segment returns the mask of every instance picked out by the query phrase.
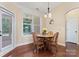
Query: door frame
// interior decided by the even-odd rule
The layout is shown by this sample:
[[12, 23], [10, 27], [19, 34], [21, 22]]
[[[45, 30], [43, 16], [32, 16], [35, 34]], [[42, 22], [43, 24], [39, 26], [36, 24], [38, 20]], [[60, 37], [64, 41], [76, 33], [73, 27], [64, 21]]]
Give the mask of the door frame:
[[[12, 15], [12, 48], [10, 49], [6, 49], [6, 51], [2, 52], [1, 50], [0, 56], [3, 56], [4, 55], [16, 47], [16, 23], [15, 14], [7, 9], [8, 8], [2, 7], [0, 5], [0, 10], [9, 14]], [[4, 47], [4, 49], [5, 49], [5, 48]]]
[[[65, 22], [65, 46], [66, 46], [67, 34], [67, 21], [66, 14], [67, 14], [71, 11], [77, 9], [79, 9], [79, 7], [75, 8], [69, 10], [64, 14]], [[77, 36], [77, 43], [75, 44], [79, 44], [79, 36], [78, 38], [79, 33], [78, 31]], [[79, 31], [79, 27], [78, 28], [77, 30]], [[78, 25], [79, 26], [79, 22]], [[78, 19], [78, 21], [79, 21], [79, 20]]]

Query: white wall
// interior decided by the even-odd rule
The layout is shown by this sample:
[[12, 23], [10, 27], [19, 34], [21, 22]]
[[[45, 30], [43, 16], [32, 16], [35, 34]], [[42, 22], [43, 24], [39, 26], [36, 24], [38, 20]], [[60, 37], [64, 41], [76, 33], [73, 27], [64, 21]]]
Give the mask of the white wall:
[[[41, 21], [44, 23], [42, 24], [43, 26], [48, 28], [49, 31], [57, 32], [58, 30], [59, 34], [58, 43], [62, 45], [65, 45], [65, 13], [72, 9], [77, 8], [79, 7], [79, 3], [62, 3], [62, 4], [55, 8], [52, 13], [53, 14], [53, 18], [55, 22], [53, 22], [55, 23], [50, 25], [49, 23], [49, 19], [48, 21], [47, 19], [45, 23], [45, 19]], [[21, 9], [19, 7], [12, 3], [1, 3], [3, 4], [0, 3], [1, 5], [5, 5], [3, 6], [5, 7], [9, 10], [14, 13], [16, 17], [15, 16], [16, 20], [16, 44], [17, 46], [25, 44], [28, 44], [32, 42], [32, 36], [31, 35], [29, 36], [30, 35], [25, 36], [24, 37], [22, 32], [23, 30], [22, 26], [23, 27], [22, 23], [23, 19], [22, 21], [23, 17], [23, 14], [21, 13], [23, 13]], [[31, 9], [29, 12], [29, 8], [27, 11], [26, 10], [23, 12], [27, 12], [29, 13], [27, 14], [32, 14], [32, 17], [34, 12], [33, 10], [31, 13]], [[34, 16], [36, 14], [37, 16], [37, 12], [35, 12]]]
[[[41, 21], [42, 19], [41, 15], [36, 11], [32, 10], [31, 10], [28, 8], [24, 8], [24, 7], [14, 3], [21, 11], [23, 17], [26, 15], [30, 16], [28, 17], [32, 19], [32, 23], [34, 19], [32, 18], [36, 16], [39, 17], [40, 17]], [[23, 32], [23, 19], [22, 22], [21, 33], [22, 39], [19, 40], [17, 44], [17, 46], [24, 45], [25, 44], [29, 44], [33, 42], [32, 34], [30, 34], [24, 35]], [[32, 31], [33, 29], [33, 22], [32, 24]], [[40, 25], [42, 26], [42, 21]], [[41, 26], [41, 28], [42, 28], [42, 27]]]
[[58, 32], [59, 32], [59, 34], [58, 43], [62, 45], [65, 45], [65, 23], [66, 17], [65, 19], [65, 14], [69, 11], [76, 8], [79, 8], [79, 3], [62, 3], [62, 4], [55, 8], [52, 13], [53, 14], [54, 24], [50, 24], [52, 25], [48, 24], [48, 22], [49, 20], [46, 21], [46, 24], [49, 31]]
[[[1, 6], [7, 9], [15, 14], [15, 19], [16, 19], [16, 44], [18, 46], [18, 45], [27, 44], [34, 42], [32, 41], [32, 35], [31, 34], [28, 34], [28, 35], [23, 35], [23, 17], [24, 17], [24, 14], [31, 16], [32, 19], [34, 16], [39, 16], [41, 18], [41, 21], [42, 21], [42, 18], [41, 15], [37, 11], [31, 10], [27, 8], [25, 8], [21, 6], [14, 3], [0, 3], [0, 6]], [[41, 22], [41, 26], [42, 26], [42, 22]], [[42, 27], [41, 28], [42, 28]]]
[[[25, 10], [25, 9], [20, 8], [16, 5], [14, 3], [11, 3], [11, 2], [10, 3], [8, 2], [8, 3], [0, 3], [0, 6], [4, 7], [5, 8], [8, 10], [12, 12], [15, 14], [15, 19], [16, 19], [16, 27], [15, 28], [16, 28], [16, 31], [15, 32], [17, 33], [15, 35], [17, 36], [15, 38], [17, 39], [15, 40], [16, 42], [14, 42], [15, 43], [14, 49], [16, 46], [24, 45], [24, 44], [29, 44], [29, 43], [32, 43], [34, 41], [32, 40], [32, 35], [26, 35], [25, 36], [23, 35], [23, 17], [24, 15], [23, 15], [23, 12], [24, 12], [30, 15], [35, 16], [35, 15], [38, 16], [39, 14], [37, 15], [37, 13], [35, 11], [32, 11], [27, 8], [27, 9]], [[6, 52], [3, 54], [0, 53], [0, 56], [4, 55], [5, 54], [10, 51], [9, 49], [6, 49]], [[26, 10], [28, 10], [26, 11]], [[28, 12], [28, 13], [27, 12]], [[33, 13], [34, 13], [34, 14]]]

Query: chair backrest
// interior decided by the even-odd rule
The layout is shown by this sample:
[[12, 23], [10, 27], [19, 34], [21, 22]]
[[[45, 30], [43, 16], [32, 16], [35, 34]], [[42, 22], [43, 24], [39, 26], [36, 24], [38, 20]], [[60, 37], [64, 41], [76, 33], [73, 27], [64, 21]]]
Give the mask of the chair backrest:
[[53, 33], [54, 32], [50, 31], [46, 34], [49, 35], [53, 35]]
[[53, 40], [56, 44], [58, 40], [58, 38], [59, 32], [57, 32], [54, 34], [54, 38]]
[[35, 44], [37, 40], [36, 33], [35, 32], [33, 32], [32, 31], [33, 41]]

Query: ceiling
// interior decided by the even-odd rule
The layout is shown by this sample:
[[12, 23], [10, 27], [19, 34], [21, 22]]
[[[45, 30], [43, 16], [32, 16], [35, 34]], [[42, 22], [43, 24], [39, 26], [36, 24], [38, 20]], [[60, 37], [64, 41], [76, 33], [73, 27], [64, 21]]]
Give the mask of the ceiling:
[[[47, 13], [48, 3], [48, 2], [16, 2], [17, 5], [18, 3], [18, 5], [23, 7], [24, 8], [29, 8], [29, 9], [37, 11], [43, 13]], [[58, 2], [50, 2], [49, 1], [49, 6], [51, 10], [58, 6], [58, 5], [62, 3]]]

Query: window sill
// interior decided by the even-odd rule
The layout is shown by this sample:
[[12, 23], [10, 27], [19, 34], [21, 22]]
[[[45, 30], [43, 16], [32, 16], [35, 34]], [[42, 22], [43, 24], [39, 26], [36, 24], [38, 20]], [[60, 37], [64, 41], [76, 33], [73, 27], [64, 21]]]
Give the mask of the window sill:
[[32, 36], [32, 34], [23, 34], [23, 38], [24, 37]]

